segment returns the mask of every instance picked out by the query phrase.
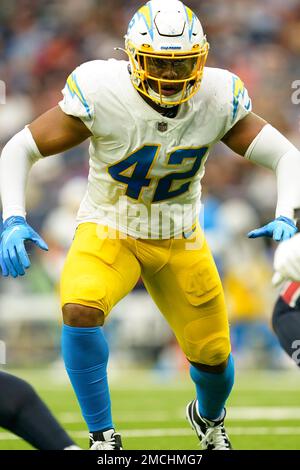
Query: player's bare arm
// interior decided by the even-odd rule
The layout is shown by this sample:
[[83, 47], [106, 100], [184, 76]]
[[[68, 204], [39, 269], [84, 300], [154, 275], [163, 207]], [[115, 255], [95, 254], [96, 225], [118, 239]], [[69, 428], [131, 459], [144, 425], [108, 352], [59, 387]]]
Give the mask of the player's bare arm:
[[38, 118], [13, 137], [4, 147], [1, 157], [1, 192], [3, 208], [4, 231], [2, 235], [2, 246], [6, 246], [2, 250], [0, 261], [2, 272], [4, 276], [12, 275], [14, 277], [25, 275], [25, 271], [30, 265], [30, 261], [24, 245], [25, 240], [30, 240], [40, 248], [44, 250], [48, 250], [47, 243], [26, 223], [25, 200], [25, 190], [28, 174], [33, 164], [40, 158], [62, 152], [81, 143], [91, 135], [90, 131], [79, 118], [68, 115], [56, 106]]
[[238, 154], [244, 156], [246, 152], [250, 145], [254, 140], [259, 133], [267, 123], [266, 121], [254, 113], [252, 112], [241, 120], [237, 122], [233, 128], [223, 137], [222, 142], [226, 144], [229, 148]]
[[33, 121], [28, 127], [39, 150], [43, 156], [48, 156], [63, 152], [79, 144], [91, 136], [91, 132], [79, 118], [64, 113], [59, 106], [55, 106], [55, 107], [46, 112]]

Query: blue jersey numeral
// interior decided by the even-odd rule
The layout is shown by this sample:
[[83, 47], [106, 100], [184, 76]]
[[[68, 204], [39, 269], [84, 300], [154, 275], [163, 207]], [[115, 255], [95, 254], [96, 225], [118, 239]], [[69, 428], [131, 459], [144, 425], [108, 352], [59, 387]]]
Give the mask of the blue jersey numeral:
[[[153, 202], [157, 202], [163, 200], [175, 197], [184, 193], [189, 190], [191, 181], [184, 182], [180, 187], [175, 190], [171, 190], [173, 182], [177, 180], [192, 179], [198, 171], [201, 165], [202, 161], [208, 150], [208, 146], [196, 149], [179, 149], [170, 154], [168, 162], [168, 165], [178, 166], [175, 171], [161, 178], [158, 183], [153, 199]], [[180, 166], [183, 162], [184, 159], [195, 159], [192, 167], [189, 171], [179, 172]]]
[[[160, 145], [145, 145], [126, 158], [108, 167], [108, 171], [113, 179], [126, 185], [127, 187], [125, 194], [130, 197], [137, 200], [139, 199], [142, 189], [149, 186], [152, 180], [149, 176], [152, 165], [160, 149]], [[174, 168], [174, 171], [161, 178], [158, 182], [152, 201], [155, 202], [172, 198], [185, 193], [190, 187], [191, 181], [185, 181], [180, 187], [175, 190], [171, 189], [173, 182], [180, 180], [192, 179], [199, 170], [204, 157], [207, 153], [209, 147], [203, 147], [199, 148], [195, 148], [177, 149], [169, 155], [167, 165]], [[187, 171], [182, 171], [181, 165], [185, 159], [195, 159], [191, 169]]]
[[160, 146], [145, 145], [140, 149], [136, 151], [125, 159], [109, 167], [108, 171], [112, 178], [127, 185], [126, 195], [134, 199], [138, 199], [143, 188], [149, 186], [151, 182], [151, 179], [147, 177], [149, 170], [160, 147]]

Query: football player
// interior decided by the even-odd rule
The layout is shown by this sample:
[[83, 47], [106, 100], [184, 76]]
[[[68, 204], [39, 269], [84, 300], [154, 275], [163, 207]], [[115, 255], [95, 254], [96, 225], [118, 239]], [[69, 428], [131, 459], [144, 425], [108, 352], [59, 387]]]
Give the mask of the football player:
[[205, 67], [209, 46], [198, 17], [179, 0], [152, 0], [138, 10], [130, 22], [125, 39], [125, 50], [129, 60], [97, 60], [82, 64], [68, 77], [60, 104], [38, 118], [9, 141], [2, 152], [1, 178], [4, 228], [1, 241], [1, 262], [3, 275], [16, 277], [24, 274], [30, 263], [23, 242], [29, 239], [46, 251], [47, 245], [28, 224], [25, 217], [25, 183], [32, 163], [72, 147], [90, 138], [90, 168], [87, 191], [78, 212], [78, 227], [63, 270], [61, 282], [61, 302], [63, 315], [62, 350], [65, 365], [89, 430], [92, 449], [116, 450], [122, 448], [121, 437], [114, 429], [107, 376], [108, 346], [101, 328], [112, 307], [132, 289], [141, 275], [148, 291], [171, 327], [190, 365], [190, 373], [196, 389], [196, 398], [187, 405], [186, 415], [205, 449], [230, 450], [231, 444], [224, 428], [225, 404], [234, 383], [234, 366], [230, 345], [228, 321], [221, 282], [213, 259], [200, 227], [196, 225], [204, 166], [211, 148], [220, 140], [244, 158], [275, 171], [278, 184], [278, 201], [274, 220], [249, 234], [252, 238], [267, 236], [279, 241], [291, 237], [297, 230], [293, 220], [293, 208], [300, 205], [300, 162], [298, 150], [277, 130], [251, 111], [251, 101], [244, 85], [238, 77], [227, 70]]
[[22, 438], [39, 450], [79, 450], [79, 448], [58, 423], [45, 404], [30, 385], [25, 381], [11, 374], [0, 371], [0, 426], [8, 430]]
[[274, 260], [274, 266], [275, 274], [273, 280], [274, 286], [283, 283], [279, 297], [274, 307], [272, 319], [273, 329], [277, 336], [282, 347], [293, 360], [300, 366], [300, 357], [299, 353], [300, 341], [300, 233], [292, 238], [280, 244], [275, 253]]

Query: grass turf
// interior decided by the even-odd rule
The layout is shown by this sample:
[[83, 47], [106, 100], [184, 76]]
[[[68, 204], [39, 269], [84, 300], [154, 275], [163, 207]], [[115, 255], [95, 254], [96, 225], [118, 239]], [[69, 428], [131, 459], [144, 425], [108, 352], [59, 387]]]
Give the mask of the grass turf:
[[[194, 389], [187, 373], [179, 375], [161, 375], [147, 371], [138, 371], [120, 372], [112, 370], [110, 382], [114, 417], [116, 428], [122, 435], [124, 449], [157, 450], [199, 450], [198, 440], [185, 419], [185, 406], [194, 396]], [[254, 371], [238, 373], [234, 389], [227, 406], [228, 412], [226, 427], [235, 449], [300, 449], [300, 376], [299, 369], [274, 372]], [[50, 369], [45, 371], [34, 370], [10, 371], [31, 382], [58, 419], [82, 448], [87, 448], [87, 430], [80, 414], [79, 407], [63, 370]], [[31, 449], [28, 444], [4, 430], [0, 430], [0, 450], [9, 449]]]

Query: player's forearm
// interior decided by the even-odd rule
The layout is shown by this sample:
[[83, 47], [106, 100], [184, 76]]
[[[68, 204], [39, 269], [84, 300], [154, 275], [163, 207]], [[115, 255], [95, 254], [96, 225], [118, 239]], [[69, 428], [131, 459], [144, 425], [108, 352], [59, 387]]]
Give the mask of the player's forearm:
[[25, 217], [26, 212], [25, 207], [25, 191], [28, 174], [34, 162], [43, 157], [38, 149], [28, 128], [26, 127], [12, 138], [5, 146], [2, 152], [0, 162], [0, 184], [3, 213], [3, 221], [12, 216], [21, 216]]
[[277, 183], [278, 197], [276, 211], [276, 217], [283, 216], [294, 219], [294, 209], [300, 207], [300, 153], [296, 147], [278, 131], [268, 124], [261, 131], [249, 147], [244, 157], [266, 168], [273, 170], [277, 177]]

